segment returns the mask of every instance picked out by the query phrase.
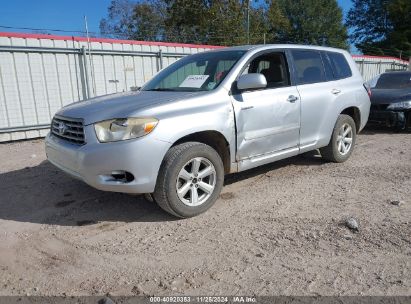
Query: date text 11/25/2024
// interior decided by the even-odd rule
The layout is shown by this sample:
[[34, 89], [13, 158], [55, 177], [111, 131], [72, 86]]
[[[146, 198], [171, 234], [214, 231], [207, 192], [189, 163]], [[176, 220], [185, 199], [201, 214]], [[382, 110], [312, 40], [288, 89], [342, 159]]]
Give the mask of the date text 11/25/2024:
[[154, 296], [150, 298], [150, 303], [228, 303], [226, 302], [233, 303], [257, 303], [256, 297], [242, 296], [234, 296], [230, 297], [220, 296], [193, 296], [195, 297], [187, 296]]

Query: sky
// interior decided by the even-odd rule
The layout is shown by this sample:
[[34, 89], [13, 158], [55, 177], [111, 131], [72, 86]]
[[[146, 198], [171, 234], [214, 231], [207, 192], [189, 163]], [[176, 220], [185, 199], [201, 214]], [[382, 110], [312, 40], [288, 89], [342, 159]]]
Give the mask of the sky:
[[70, 30], [68, 31], [77, 30], [84, 31], [84, 16], [87, 16], [89, 31], [94, 32], [99, 32], [99, 23], [102, 18], [107, 16], [107, 8], [112, 0], [10, 0], [0, 0], [0, 31], [21, 32], [26, 32], [23, 30], [1, 28], [1, 26], [36, 28], [55, 29]]
[[[107, 8], [112, 0], [10, 0], [0, 0], [0, 27], [0, 31], [17, 32], [28, 32], [27, 30], [23, 30], [3, 28], [1, 26], [5, 26], [21, 28], [58, 29], [70, 31], [77, 30], [84, 31], [84, 16], [87, 16], [89, 31], [99, 33], [99, 23], [102, 18], [107, 16]], [[338, 0], [339, 5], [343, 8], [344, 14], [348, 11], [351, 5], [351, 0]], [[65, 33], [50, 32], [54, 34], [63, 34]]]

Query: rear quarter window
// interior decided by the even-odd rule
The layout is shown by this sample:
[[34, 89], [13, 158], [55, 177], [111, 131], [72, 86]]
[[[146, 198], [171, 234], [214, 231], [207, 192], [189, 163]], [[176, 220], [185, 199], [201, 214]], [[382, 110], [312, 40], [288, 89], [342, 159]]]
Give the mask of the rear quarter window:
[[344, 55], [340, 53], [328, 52], [327, 53], [328, 57], [329, 57], [334, 76], [334, 79], [342, 79], [347, 78], [352, 76], [352, 72], [348, 63]]
[[326, 80], [325, 72], [320, 52], [316, 51], [306, 50], [292, 50], [292, 54], [296, 71], [298, 84], [310, 84], [314, 83], [325, 82]]

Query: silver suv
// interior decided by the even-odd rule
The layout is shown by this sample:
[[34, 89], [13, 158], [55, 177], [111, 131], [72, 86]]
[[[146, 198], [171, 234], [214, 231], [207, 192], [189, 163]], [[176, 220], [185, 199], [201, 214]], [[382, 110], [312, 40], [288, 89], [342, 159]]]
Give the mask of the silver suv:
[[265, 45], [227, 48], [193, 55], [183, 58], [160, 72], [137, 92], [114, 94], [72, 104], [61, 109], [53, 119], [50, 132], [46, 139], [46, 152], [49, 161], [66, 172], [100, 190], [133, 193], [151, 193], [153, 198], [165, 211], [182, 218], [198, 215], [212, 206], [218, 197], [224, 182], [224, 175], [245, 170], [319, 148], [324, 159], [334, 162], [345, 162], [353, 151], [357, 133], [365, 126], [369, 115], [370, 101], [362, 78], [349, 54], [345, 51], [331, 48], [290, 45]]

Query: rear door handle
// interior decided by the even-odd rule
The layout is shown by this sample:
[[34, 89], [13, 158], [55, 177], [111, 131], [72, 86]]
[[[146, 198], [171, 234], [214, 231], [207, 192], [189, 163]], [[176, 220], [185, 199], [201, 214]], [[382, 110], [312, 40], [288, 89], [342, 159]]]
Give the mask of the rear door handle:
[[337, 89], [332, 89], [331, 92], [332, 94], [337, 95], [341, 93], [341, 90]]
[[293, 103], [298, 100], [298, 97], [293, 95], [291, 95], [287, 98], [287, 102], [288, 101], [291, 103]]

